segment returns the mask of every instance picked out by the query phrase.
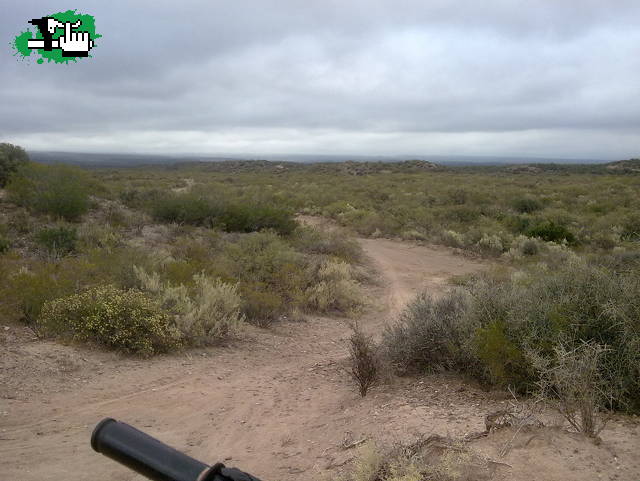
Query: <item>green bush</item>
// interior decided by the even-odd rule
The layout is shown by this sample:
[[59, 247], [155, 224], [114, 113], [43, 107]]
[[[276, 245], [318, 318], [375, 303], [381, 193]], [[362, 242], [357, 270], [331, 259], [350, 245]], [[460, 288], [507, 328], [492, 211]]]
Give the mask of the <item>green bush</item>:
[[557, 345], [562, 344], [568, 349], [587, 343], [595, 343], [608, 349], [602, 354], [601, 375], [616, 392], [617, 408], [636, 412], [640, 410], [640, 269], [612, 270], [609, 256], [600, 263], [588, 263], [574, 257], [564, 262], [555, 262], [553, 271], [545, 266], [534, 266], [512, 275], [484, 274], [467, 283], [468, 295], [462, 303], [459, 292], [453, 292], [435, 301], [423, 296], [415, 300], [402, 314], [398, 323], [385, 334], [385, 347], [392, 362], [399, 373], [414, 372], [443, 368], [463, 371], [492, 384], [514, 387], [523, 393], [536, 390], [537, 374], [531, 359], [546, 359], [550, 365], [554, 365]]
[[7, 143], [0, 143], [0, 187], [4, 187], [7, 183], [11, 175], [15, 173], [21, 167], [29, 162], [29, 158], [25, 150], [21, 147]]
[[478, 329], [475, 336], [477, 354], [483, 364], [492, 383], [501, 386], [512, 386], [521, 393], [531, 389], [535, 380], [533, 369], [522, 348], [515, 340], [510, 339], [509, 331], [504, 321], [495, 321]]
[[90, 183], [86, 174], [79, 169], [63, 165], [49, 166], [31, 163], [20, 168], [7, 185], [7, 189], [10, 200], [35, 212], [47, 214], [70, 221], [77, 221], [89, 209], [89, 199]]
[[45, 303], [38, 319], [38, 326], [42, 334], [82, 341], [89, 341], [127, 352], [145, 355], [171, 350], [179, 345], [179, 332], [171, 325], [170, 317], [161, 310], [157, 303], [145, 294], [135, 290], [123, 290], [107, 285], [92, 288], [82, 293], [58, 299]]
[[13, 268], [0, 283], [5, 285], [2, 294], [2, 303], [14, 312], [14, 319], [22, 318], [27, 324], [35, 322], [44, 303], [53, 299], [70, 295], [92, 286], [108, 283], [125, 290], [138, 286], [133, 268], [135, 264], [149, 268], [152, 264], [148, 253], [141, 249], [119, 247], [111, 249], [90, 249], [84, 255], [63, 257], [54, 261], [44, 260]]
[[551, 221], [547, 221], [538, 224], [528, 229], [526, 233], [529, 237], [539, 238], [545, 241], [558, 243], [563, 242], [567, 242], [570, 246], [576, 243], [575, 235], [564, 226]]
[[7, 304], [12, 304], [17, 312], [27, 324], [35, 324], [43, 305], [47, 302], [58, 297], [66, 296], [74, 292], [77, 278], [72, 269], [67, 269], [65, 264], [45, 262], [36, 266], [31, 270], [22, 269], [7, 279], [7, 285], [3, 301]]
[[41, 229], [36, 235], [36, 241], [46, 249], [51, 254], [63, 255], [71, 253], [76, 250], [77, 236], [77, 230], [73, 227], [61, 225], [54, 227]]
[[0, 254], [2, 254], [8, 251], [11, 247], [11, 241], [7, 238], [4, 235], [0, 234]]
[[271, 229], [282, 235], [290, 235], [295, 229], [297, 224], [293, 217], [292, 212], [287, 209], [268, 205], [260, 205], [253, 203], [239, 203], [233, 204], [192, 194], [175, 194], [157, 199], [152, 206], [152, 216], [162, 222], [171, 222], [205, 226], [216, 226], [228, 232], [243, 232], [248, 233], [267, 229]]
[[227, 244], [224, 248], [220, 260], [229, 278], [240, 280], [241, 291], [252, 290], [259, 292], [270, 292], [280, 297], [284, 305], [293, 308], [300, 304], [302, 296], [302, 291], [308, 283], [304, 256], [297, 252], [280, 237], [272, 232], [261, 232], [241, 236], [236, 242]]
[[254, 324], [261, 327], [267, 327], [286, 313], [289, 309], [281, 295], [270, 290], [266, 285], [257, 283], [245, 284], [241, 287], [242, 306], [243, 314]]
[[531, 213], [542, 209], [543, 207], [542, 203], [534, 197], [526, 196], [515, 199], [512, 203], [513, 208], [520, 213]]
[[479, 219], [481, 215], [481, 211], [477, 207], [473, 207], [465, 205], [458, 205], [456, 206], [450, 207], [443, 211], [441, 215], [444, 221], [451, 221], [459, 223], [470, 223], [475, 221]]
[[236, 205], [227, 205], [217, 219], [217, 223], [226, 231], [231, 232], [244, 232], [246, 233], [259, 231], [270, 228], [281, 235], [289, 235], [294, 231], [297, 225], [290, 210], [279, 207], [266, 205], [248, 204], [238, 204]]
[[151, 212], [152, 216], [158, 221], [185, 224], [211, 226], [215, 223], [215, 219], [221, 214], [221, 209], [217, 208], [211, 201], [203, 197], [191, 194], [183, 194], [181, 195], [171, 195], [158, 198], [152, 203]]

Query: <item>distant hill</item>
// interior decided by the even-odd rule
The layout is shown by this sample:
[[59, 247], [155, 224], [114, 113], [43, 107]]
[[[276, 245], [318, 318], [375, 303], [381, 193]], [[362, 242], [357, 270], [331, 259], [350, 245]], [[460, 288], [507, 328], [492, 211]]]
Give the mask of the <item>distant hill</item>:
[[606, 169], [610, 171], [621, 173], [640, 173], [640, 159], [637, 158], [633, 159], [625, 160], [613, 162], [606, 164]]
[[455, 167], [462, 166], [495, 166], [531, 164], [556, 164], [560, 165], [579, 164], [603, 164], [607, 161], [592, 159], [574, 159], [515, 157], [465, 156], [418, 156], [334, 155], [285, 154], [279, 155], [237, 154], [206, 155], [198, 154], [128, 154], [28, 151], [33, 160], [44, 163], [66, 163], [86, 166], [107, 167], [120, 167], [155, 164], [167, 164], [191, 162], [253, 161], [287, 162], [309, 164], [322, 164], [352, 162], [357, 163], [369, 163], [424, 162]]

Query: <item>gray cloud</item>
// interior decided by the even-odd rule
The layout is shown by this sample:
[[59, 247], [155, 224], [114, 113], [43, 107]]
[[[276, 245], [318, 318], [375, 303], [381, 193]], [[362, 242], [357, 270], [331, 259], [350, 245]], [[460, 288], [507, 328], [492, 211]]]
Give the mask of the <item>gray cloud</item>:
[[[119, 2], [82, 2], [82, 10], [95, 16], [98, 31], [103, 34], [91, 58], [71, 65], [37, 65], [32, 61], [18, 62], [7, 48], [1, 53], [0, 140], [16, 141], [32, 149], [94, 151], [415, 154], [537, 155], [604, 158], [637, 156], [640, 143], [640, 7], [636, 1], [618, 1], [614, 8], [604, 2], [556, 0], [523, 3], [505, 0], [488, 2], [408, 1], [319, 1], [187, 2], [185, 6], [163, 1]], [[25, 27], [28, 19], [50, 13], [48, 2], [26, 2], [14, 3], [0, 20], [4, 46]]]

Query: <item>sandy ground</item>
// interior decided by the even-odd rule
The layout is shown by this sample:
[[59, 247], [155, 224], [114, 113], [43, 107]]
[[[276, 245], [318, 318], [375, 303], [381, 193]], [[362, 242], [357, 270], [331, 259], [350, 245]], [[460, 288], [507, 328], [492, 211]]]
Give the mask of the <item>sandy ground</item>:
[[[93, 426], [106, 415], [130, 423], [204, 462], [222, 461], [257, 475], [265, 481], [335, 479], [356, 454], [356, 449], [345, 449], [343, 445], [366, 438], [387, 442], [406, 442], [432, 434], [458, 436], [484, 430], [484, 415], [506, 405], [506, 394], [486, 391], [453, 375], [436, 375], [418, 379], [400, 379], [373, 389], [366, 398], [360, 398], [346, 371], [348, 328], [344, 319], [311, 317], [305, 322], [282, 322], [268, 331], [250, 327], [242, 338], [227, 346], [143, 360], [82, 348], [38, 340], [25, 328], [14, 326], [0, 327], [0, 480], [20, 481], [65, 480], [121, 481], [143, 479], [92, 451], [88, 443]], [[604, 434], [600, 446], [561, 430], [547, 428], [514, 434], [505, 429], [473, 443], [473, 449], [500, 462], [493, 478], [526, 481], [608, 479], [638, 481], [640, 477], [640, 441], [637, 418], [619, 417]], [[386, 239], [360, 240], [381, 278], [378, 286], [369, 288], [371, 297], [381, 302], [361, 319], [362, 326], [377, 333], [417, 291], [424, 288], [437, 292], [447, 288], [446, 278], [483, 269], [483, 264], [453, 254], [449, 249], [414, 245]], [[513, 447], [505, 457], [498, 455], [507, 442]]]

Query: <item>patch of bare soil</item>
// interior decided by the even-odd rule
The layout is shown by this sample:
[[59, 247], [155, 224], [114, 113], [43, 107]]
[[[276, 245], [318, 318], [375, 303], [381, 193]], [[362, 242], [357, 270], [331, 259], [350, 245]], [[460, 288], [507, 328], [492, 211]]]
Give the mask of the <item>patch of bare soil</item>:
[[[347, 468], [357, 449], [348, 447], [363, 439], [405, 443], [434, 434], [458, 437], [484, 430], [484, 414], [501, 408], [508, 402], [503, 393], [488, 393], [454, 375], [436, 375], [418, 379], [399, 379], [388, 385], [374, 387], [366, 398], [360, 398], [346, 371], [348, 330], [344, 318], [312, 317], [305, 322], [283, 322], [266, 331], [249, 327], [242, 338], [226, 347], [192, 351], [145, 360], [38, 340], [26, 328], [0, 326], [0, 479], [16, 481], [68, 480], [119, 481], [143, 479], [92, 451], [88, 443], [92, 427], [106, 415], [134, 425], [204, 462], [222, 461], [255, 474], [265, 481], [329, 479]], [[623, 417], [603, 433], [600, 446], [557, 430], [542, 429], [539, 433], [519, 433], [509, 453], [501, 459], [498, 452], [511, 437], [505, 429], [473, 442], [473, 447], [501, 463], [493, 477], [506, 480], [597, 479], [639, 480], [640, 476], [638, 423]], [[484, 264], [454, 255], [450, 250], [381, 239], [366, 240], [360, 242], [380, 273], [381, 285], [370, 288], [372, 298], [382, 299], [385, 307], [368, 312], [360, 322], [371, 330], [379, 330], [418, 289], [426, 288], [437, 292], [446, 288], [446, 278], [479, 270]]]

